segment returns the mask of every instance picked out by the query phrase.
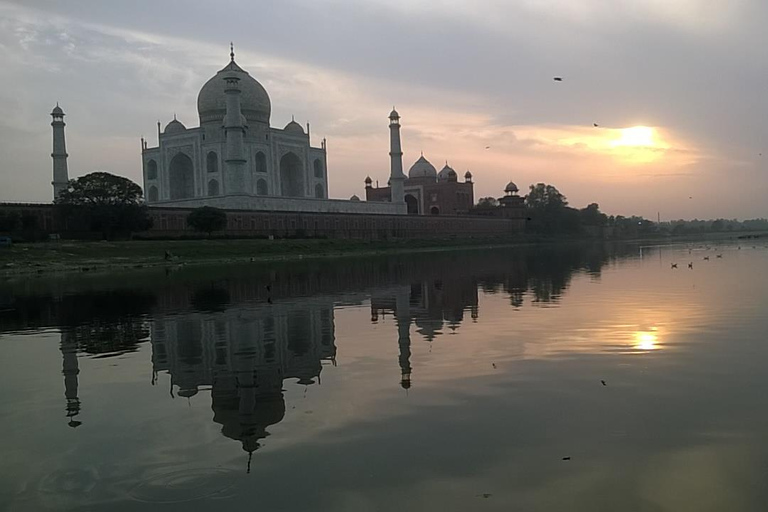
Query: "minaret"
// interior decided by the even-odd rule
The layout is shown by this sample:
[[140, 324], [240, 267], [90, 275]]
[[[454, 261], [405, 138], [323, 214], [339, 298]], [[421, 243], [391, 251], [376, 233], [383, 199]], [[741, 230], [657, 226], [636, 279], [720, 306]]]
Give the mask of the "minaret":
[[395, 317], [398, 333], [399, 359], [399, 364], [401, 371], [401, 387], [407, 391], [411, 386], [411, 373], [412, 369], [410, 364], [411, 350], [410, 328], [411, 318], [409, 304], [410, 300], [408, 288], [402, 288], [397, 291], [395, 307]]
[[393, 109], [389, 116], [390, 122], [390, 144], [391, 172], [389, 180], [391, 189], [391, 202], [396, 203], [404, 203], [404, 182], [406, 177], [403, 173], [402, 154], [400, 136], [400, 116], [393, 106]]
[[68, 155], [66, 151], [64, 113], [57, 103], [50, 115], [53, 119], [51, 124], [53, 128], [53, 151], [51, 155], [53, 162], [53, 196], [54, 200], [58, 198], [59, 194], [66, 189], [69, 180], [68, 173], [67, 159]]
[[78, 396], [78, 384], [79, 366], [77, 354], [77, 341], [73, 332], [61, 332], [61, 338], [60, 349], [62, 353], [65, 391], [67, 418], [69, 418], [68, 425], [74, 428], [82, 424], [76, 418], [80, 411], [80, 402]]
[[[240, 79], [232, 74], [224, 77], [226, 84], [225, 92], [226, 98], [226, 113], [224, 125], [226, 142], [226, 158], [225, 193], [244, 193], [246, 189], [246, 160], [243, 145], [245, 127], [242, 120], [241, 103], [240, 97], [241, 91], [239, 84]], [[231, 46], [231, 61], [234, 62], [234, 50]]]

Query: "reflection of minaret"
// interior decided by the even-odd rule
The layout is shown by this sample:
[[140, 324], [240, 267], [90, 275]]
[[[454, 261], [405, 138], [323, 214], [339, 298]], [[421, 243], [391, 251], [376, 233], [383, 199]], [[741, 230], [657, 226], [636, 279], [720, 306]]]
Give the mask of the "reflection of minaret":
[[74, 428], [79, 426], [82, 423], [74, 418], [80, 413], [80, 402], [78, 398], [78, 383], [79, 365], [77, 355], [77, 342], [75, 336], [69, 332], [62, 332], [60, 348], [63, 360], [63, 372], [64, 378], [67, 416], [69, 419], [69, 426]]
[[398, 331], [399, 359], [399, 363], [401, 371], [401, 386], [406, 390], [411, 387], [411, 369], [410, 360], [411, 352], [410, 347], [411, 343], [410, 336], [410, 309], [409, 305], [410, 295], [410, 290], [407, 288], [403, 288], [397, 291], [396, 297], [395, 312]]

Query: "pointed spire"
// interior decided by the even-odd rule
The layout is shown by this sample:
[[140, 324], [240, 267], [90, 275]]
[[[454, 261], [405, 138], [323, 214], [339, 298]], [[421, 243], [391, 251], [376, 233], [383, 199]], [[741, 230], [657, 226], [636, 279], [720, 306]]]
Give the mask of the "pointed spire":
[[235, 56], [233, 42], [231, 42], [230, 45], [230, 52], [231, 62], [234, 62], [235, 58]]
[[177, 120], [176, 113], [174, 112], [173, 116], [173, 120], [175, 121]]
[[292, 122], [295, 122], [295, 118], [293, 114], [292, 117]]

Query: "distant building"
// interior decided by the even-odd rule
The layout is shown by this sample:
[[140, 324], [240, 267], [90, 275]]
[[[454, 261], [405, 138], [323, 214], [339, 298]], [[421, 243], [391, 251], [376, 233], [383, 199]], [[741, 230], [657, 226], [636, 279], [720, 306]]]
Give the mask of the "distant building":
[[[404, 196], [408, 214], [417, 215], [455, 215], [468, 213], [474, 204], [474, 195], [472, 175], [469, 171], [465, 174], [463, 182], [459, 182], [457, 173], [447, 163], [439, 173], [433, 165], [422, 155], [411, 167], [404, 183]], [[365, 184], [366, 196], [367, 201], [390, 201], [391, 187], [373, 187], [371, 178], [366, 178]]]

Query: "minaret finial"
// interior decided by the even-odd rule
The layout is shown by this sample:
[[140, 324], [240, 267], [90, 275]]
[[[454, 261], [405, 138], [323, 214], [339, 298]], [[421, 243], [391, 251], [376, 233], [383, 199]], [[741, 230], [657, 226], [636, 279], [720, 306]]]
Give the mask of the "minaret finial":
[[176, 114], [174, 111], [173, 118], [175, 122], [177, 119]]
[[231, 52], [230, 53], [231, 61], [234, 62], [235, 56], [233, 42], [231, 42], [230, 45]]
[[295, 117], [296, 116], [292, 115], [292, 122], [295, 122]]

